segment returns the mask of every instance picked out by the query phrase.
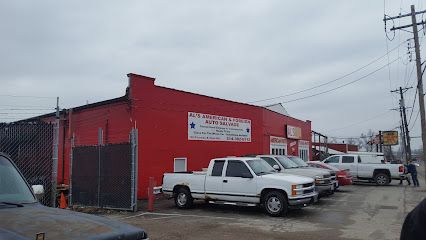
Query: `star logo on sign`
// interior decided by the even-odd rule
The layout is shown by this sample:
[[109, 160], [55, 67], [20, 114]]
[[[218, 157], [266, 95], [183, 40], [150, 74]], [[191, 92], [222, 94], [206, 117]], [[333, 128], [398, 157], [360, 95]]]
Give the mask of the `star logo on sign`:
[[250, 129], [248, 128], [246, 130], [248, 134], [250, 131]]
[[192, 122], [190, 125], [191, 127], [191, 129], [195, 129], [195, 126], [196, 124]]

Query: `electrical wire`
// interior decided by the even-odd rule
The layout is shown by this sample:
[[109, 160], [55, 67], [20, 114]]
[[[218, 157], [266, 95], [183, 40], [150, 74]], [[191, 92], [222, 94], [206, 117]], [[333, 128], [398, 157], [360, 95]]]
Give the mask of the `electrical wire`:
[[302, 100], [320, 95], [331, 92], [349, 85], [357, 82], [370, 76], [386, 67], [395, 62], [400, 59], [398, 58], [389, 63], [361, 77], [349, 82], [336, 87], [330, 89], [322, 92], [310, 95], [303, 97], [298, 98], [287, 101], [282, 102], [284, 103], [288, 103], [297, 101]]
[[418, 88], [416, 88], [416, 91], [414, 95], [414, 99], [411, 109], [412, 109], [410, 115], [408, 123], [408, 125], [410, 124], [414, 110], [414, 106], [416, 102], [417, 98]]
[[373, 120], [388, 114], [392, 111], [391, 110], [387, 110], [389, 111], [383, 112], [370, 118], [365, 119], [354, 123], [349, 124], [343, 127], [336, 128], [325, 131], [328, 132], [332, 132], [340, 130], [357, 125]]
[[410, 132], [414, 127], [416, 122], [419, 116], [420, 111], [420, 109], [417, 113], [416, 117], [411, 128], [410, 127]]
[[405, 41], [392, 49], [385, 54], [373, 60], [359, 68], [350, 72], [330, 81], [305, 89], [297, 91], [287, 94], [275, 97], [258, 100], [254, 101], [248, 102], [249, 104], [272, 100], [273, 100], [286, 97], [291, 96], [305, 92], [330, 84], [345, 78], [353, 74], [362, 70], [376, 62], [377, 62], [387, 56], [389, 53], [394, 51], [400, 47]]

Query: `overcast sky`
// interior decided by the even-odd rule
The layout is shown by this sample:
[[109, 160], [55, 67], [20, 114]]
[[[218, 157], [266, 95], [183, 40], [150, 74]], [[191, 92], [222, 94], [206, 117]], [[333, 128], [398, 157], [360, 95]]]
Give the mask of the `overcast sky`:
[[[423, 9], [425, 4], [420, 1], [373, 1], [369, 0], [333, 1], [259, 1], [194, 1], [55, 1], [0, 1], [0, 121], [11, 121], [30, 113], [39, 114], [55, 106], [55, 97], [59, 95], [61, 108], [68, 108], [124, 95], [127, 82], [126, 74], [131, 72], [154, 77], [157, 85], [243, 102], [251, 102], [289, 94], [319, 85], [348, 74], [378, 58], [400, 45], [390, 53], [362, 70], [322, 87], [291, 96], [255, 103], [261, 105], [282, 102], [293, 117], [312, 121], [314, 130], [336, 137], [358, 136], [369, 129], [376, 130], [391, 130], [399, 125], [399, 112], [388, 110], [397, 107], [397, 96], [389, 91], [400, 86], [415, 86], [415, 70], [409, 79], [414, 63], [409, 61], [405, 40], [413, 35], [405, 32], [388, 33], [392, 41], [387, 40], [384, 29], [383, 14], [393, 15], [409, 12], [410, 4], [415, 4], [418, 11]], [[334, 91], [297, 101], [289, 101], [324, 92], [366, 76], [369, 76]], [[412, 105], [415, 88], [406, 93], [406, 105]], [[420, 136], [420, 118], [412, 130], [412, 136]], [[388, 28], [408, 23], [408, 19], [389, 23]], [[414, 122], [418, 109], [416, 102], [410, 126]], [[420, 147], [421, 140], [414, 139], [414, 148]], [[12, 97], [7, 95], [43, 97], [48, 98]]]

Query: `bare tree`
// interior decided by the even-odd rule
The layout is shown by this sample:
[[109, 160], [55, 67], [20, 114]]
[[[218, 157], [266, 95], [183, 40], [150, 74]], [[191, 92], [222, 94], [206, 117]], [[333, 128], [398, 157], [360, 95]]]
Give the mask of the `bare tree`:
[[368, 133], [361, 133], [359, 140], [359, 144], [358, 145], [360, 150], [364, 150], [368, 152], [372, 152], [374, 148], [372, 142], [377, 133], [370, 129], [366, 132]]

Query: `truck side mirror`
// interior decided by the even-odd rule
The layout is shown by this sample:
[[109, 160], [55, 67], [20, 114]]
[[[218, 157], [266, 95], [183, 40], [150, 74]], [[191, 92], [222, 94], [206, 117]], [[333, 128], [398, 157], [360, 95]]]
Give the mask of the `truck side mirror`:
[[44, 186], [42, 185], [32, 185], [32, 189], [37, 198], [37, 199], [43, 196], [44, 194]]
[[278, 166], [280, 165], [273, 165], [274, 170], [279, 171], [282, 169]]

